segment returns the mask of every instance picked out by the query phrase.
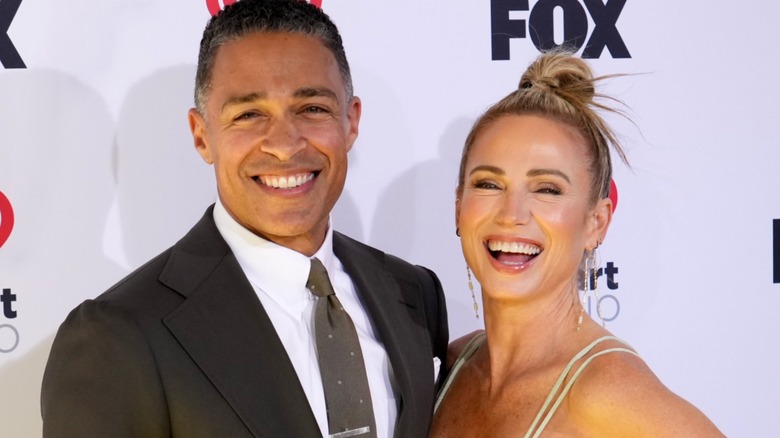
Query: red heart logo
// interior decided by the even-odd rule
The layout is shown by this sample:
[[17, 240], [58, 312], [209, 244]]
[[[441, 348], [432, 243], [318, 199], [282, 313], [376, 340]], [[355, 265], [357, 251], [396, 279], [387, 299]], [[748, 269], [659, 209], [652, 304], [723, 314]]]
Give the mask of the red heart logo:
[[0, 191], [0, 248], [6, 242], [10, 235], [14, 225], [14, 215], [9, 199]]
[[612, 208], [613, 214], [616, 209], [618, 202], [618, 192], [616, 184], [613, 178], [610, 183], [609, 197], [612, 201]]
[[[214, 16], [218, 14], [224, 6], [230, 5], [236, 2], [238, 0], [221, 0], [222, 5], [219, 0], [206, 0], [207, 7], [211, 15]], [[316, 7], [321, 8], [322, 2], [324, 0], [309, 0], [309, 3], [316, 6]]]
[[223, 0], [221, 5], [219, 0], [206, 0], [207, 7], [212, 16], [217, 15], [222, 9], [223, 5], [226, 6], [233, 4], [237, 0]]

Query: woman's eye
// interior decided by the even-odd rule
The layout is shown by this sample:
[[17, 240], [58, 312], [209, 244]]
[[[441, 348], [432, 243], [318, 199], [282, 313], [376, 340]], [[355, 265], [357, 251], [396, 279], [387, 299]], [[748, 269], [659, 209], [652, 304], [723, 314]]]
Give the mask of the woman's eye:
[[473, 186], [478, 189], [480, 189], [495, 190], [500, 188], [495, 182], [488, 180], [479, 180], [481, 181], [476, 181]]
[[550, 184], [546, 184], [537, 188], [536, 191], [537, 193], [546, 194], [558, 195], [562, 193], [561, 189], [554, 185]]

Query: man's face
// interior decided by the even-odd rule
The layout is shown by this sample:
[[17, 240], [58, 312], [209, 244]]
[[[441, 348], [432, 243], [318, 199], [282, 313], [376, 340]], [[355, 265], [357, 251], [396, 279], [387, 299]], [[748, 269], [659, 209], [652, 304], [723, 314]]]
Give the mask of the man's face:
[[327, 230], [329, 214], [344, 186], [347, 168], [347, 154], [357, 136], [361, 107], [358, 97], [347, 101], [344, 84], [334, 56], [318, 39], [298, 33], [254, 33], [222, 45], [215, 58], [210, 88], [206, 101], [206, 118], [191, 108], [189, 118], [196, 148], [206, 162], [214, 165], [220, 200], [234, 219], [248, 229], [269, 240], [311, 256], [320, 246]]

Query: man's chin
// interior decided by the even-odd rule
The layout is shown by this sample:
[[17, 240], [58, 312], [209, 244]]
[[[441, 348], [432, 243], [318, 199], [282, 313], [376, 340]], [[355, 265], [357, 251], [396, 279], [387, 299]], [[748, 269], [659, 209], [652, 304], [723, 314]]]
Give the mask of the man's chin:
[[[302, 251], [303, 248], [314, 248], [314, 253], [321, 246], [325, 238], [328, 228], [327, 216], [324, 221], [319, 221], [314, 223], [305, 221], [297, 221], [293, 222], [285, 219], [277, 219], [273, 224], [277, 226], [269, 227], [263, 227], [261, 223], [247, 228], [255, 234], [267, 240], [300, 252], [309, 252], [308, 250]], [[296, 217], [300, 220], [300, 214]], [[278, 226], [281, 224], [285, 226]]]

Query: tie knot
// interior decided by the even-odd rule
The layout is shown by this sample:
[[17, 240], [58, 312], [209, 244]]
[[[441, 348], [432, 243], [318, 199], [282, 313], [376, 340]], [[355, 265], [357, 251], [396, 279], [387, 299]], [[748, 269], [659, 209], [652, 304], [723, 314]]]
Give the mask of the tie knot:
[[315, 258], [311, 258], [311, 267], [306, 286], [313, 294], [319, 297], [325, 297], [334, 293], [327, 271], [319, 259]]

